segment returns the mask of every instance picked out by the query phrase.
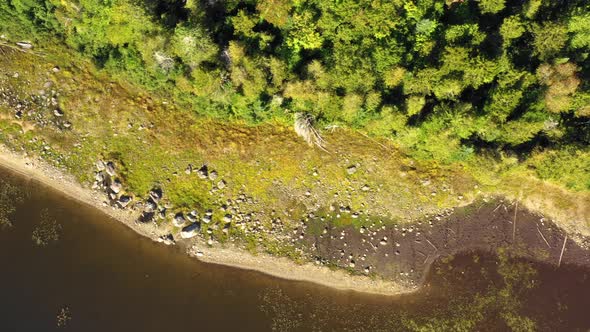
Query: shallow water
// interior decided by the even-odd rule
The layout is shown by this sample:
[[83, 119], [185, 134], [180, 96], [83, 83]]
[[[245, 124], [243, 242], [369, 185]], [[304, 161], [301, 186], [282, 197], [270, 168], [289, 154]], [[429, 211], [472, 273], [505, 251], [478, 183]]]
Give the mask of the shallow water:
[[[590, 304], [590, 283], [588, 270], [562, 265], [558, 270], [553, 267], [519, 260], [510, 260], [483, 253], [467, 253], [439, 261], [432, 268], [425, 287], [415, 294], [393, 297], [367, 295], [349, 291], [338, 291], [304, 282], [285, 281], [255, 272], [202, 263], [183, 255], [177, 247], [167, 247], [144, 238], [100, 212], [31, 181], [0, 169], [0, 181], [9, 199], [20, 195], [25, 197], [22, 203], [14, 203], [16, 210], [10, 217], [15, 227], [0, 229], [0, 331], [167, 331], [180, 328], [211, 331], [406, 331], [421, 327], [431, 330], [505, 330], [532, 327], [537, 330], [587, 330], [590, 326], [590, 316], [585, 313]], [[31, 237], [43, 220], [55, 221], [59, 226], [59, 239], [44, 246], [36, 245]], [[58, 318], [63, 310], [68, 318], [62, 327]], [[16, 185], [17, 190], [6, 190], [8, 184]]]

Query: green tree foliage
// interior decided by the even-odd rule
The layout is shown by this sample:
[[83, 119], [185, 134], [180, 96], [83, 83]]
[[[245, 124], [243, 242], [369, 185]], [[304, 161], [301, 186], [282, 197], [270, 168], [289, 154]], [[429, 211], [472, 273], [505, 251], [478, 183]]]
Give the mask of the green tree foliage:
[[198, 26], [194, 27], [182, 25], [178, 25], [175, 29], [169, 44], [163, 52], [167, 51], [177, 57], [186, 65], [193, 69], [199, 66], [202, 62], [207, 61], [213, 62], [219, 51], [217, 45], [212, 42], [209, 35], [205, 32], [203, 28]]
[[505, 8], [505, 0], [479, 0], [478, 3], [480, 9], [482, 13], [487, 14], [495, 14], [499, 12]]
[[524, 8], [524, 13], [525, 17], [532, 20], [541, 6], [542, 2], [542, 0], [529, 0], [525, 3]]
[[500, 33], [506, 42], [510, 42], [510, 40], [518, 38], [522, 36], [525, 31], [525, 27], [524, 27], [522, 22], [518, 16], [512, 16], [505, 18], [500, 28]]
[[537, 75], [540, 81], [548, 87], [545, 93], [545, 102], [548, 111], [557, 113], [560, 112], [568, 111], [572, 105], [572, 97], [581, 82], [575, 75], [576, 70], [576, 66], [571, 63], [565, 63], [552, 66], [547, 64], [541, 65], [537, 71]]
[[535, 50], [541, 60], [547, 60], [556, 56], [564, 47], [568, 39], [567, 32], [567, 28], [559, 23], [549, 22], [535, 25], [533, 29]]
[[[481, 149], [512, 149], [526, 157], [541, 139], [558, 148], [578, 146], [590, 136], [589, 127], [582, 125], [590, 115], [590, 86], [586, 82], [590, 74], [590, 8], [585, 1], [503, 0], [452, 1], [422, 0], [403, 1], [345, 0], [308, 0], [188, 1], [154, 0], [143, 2], [128, 0], [5, 0], [0, 3], [0, 33], [11, 38], [43, 42], [45, 36], [58, 38], [114, 76], [135, 82], [160, 93], [169, 93], [202, 115], [260, 121], [291, 112], [307, 112], [315, 116], [320, 125], [336, 124], [358, 128], [373, 134], [389, 136], [415, 156], [447, 162], [467, 161]], [[581, 154], [572, 154], [574, 160]]]
[[587, 52], [590, 47], [590, 13], [586, 12], [586, 13], [576, 15], [571, 17], [568, 23], [568, 32], [573, 35], [570, 42], [571, 47], [575, 49], [585, 49]]

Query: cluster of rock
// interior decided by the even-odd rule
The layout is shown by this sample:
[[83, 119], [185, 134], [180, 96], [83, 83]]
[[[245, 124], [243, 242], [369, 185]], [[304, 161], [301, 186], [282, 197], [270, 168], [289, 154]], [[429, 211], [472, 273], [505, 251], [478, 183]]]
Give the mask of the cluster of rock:
[[[132, 209], [140, 212], [138, 223], [153, 223], [157, 226], [161, 224], [156, 221], [170, 221], [171, 225], [178, 229], [180, 238], [187, 239], [200, 235], [203, 223], [208, 225], [206, 233], [210, 236], [208, 243], [213, 245], [214, 241], [212, 235], [213, 231], [222, 227], [222, 232], [228, 234], [233, 221], [237, 218], [240, 226], [243, 222], [252, 218], [252, 213], [245, 214], [241, 213], [239, 207], [235, 208], [237, 203], [248, 202], [253, 203], [252, 198], [247, 198], [242, 194], [235, 200], [229, 199], [219, 206], [220, 216], [219, 220], [214, 220], [214, 212], [211, 208], [201, 212], [197, 209], [187, 210], [174, 209], [170, 203], [164, 202], [162, 189], [156, 187], [150, 191], [146, 199], [135, 201], [136, 199], [132, 194], [125, 192], [123, 183], [117, 172], [115, 162], [99, 160], [96, 164], [95, 180], [92, 189], [103, 191], [107, 196], [109, 205], [123, 209]], [[218, 179], [218, 173], [204, 165], [194, 170], [190, 164], [187, 168], [187, 174], [196, 174], [201, 179], [207, 179], [215, 182], [217, 190], [225, 188], [226, 182]], [[159, 242], [167, 244], [175, 244], [174, 234], [168, 234], [158, 238]], [[164, 227], [169, 223], [163, 223]]]
[[94, 182], [91, 189], [100, 190], [105, 192], [109, 201], [112, 206], [117, 206], [124, 209], [128, 207], [133, 202], [133, 196], [130, 194], [126, 194], [123, 190], [123, 185], [117, 174], [115, 163], [112, 161], [105, 162], [100, 160], [95, 163], [97, 169], [94, 175]]
[[[52, 126], [61, 130], [66, 130], [71, 129], [72, 123], [68, 121], [64, 111], [60, 108], [58, 99], [60, 94], [54, 87], [54, 83], [50, 80], [38, 83], [42, 87], [34, 93], [24, 97], [21, 96], [22, 89], [11, 88], [9, 84], [0, 84], [0, 103], [13, 109], [15, 119], [33, 121], [37, 126], [42, 127]], [[20, 77], [19, 73], [13, 73], [11, 79], [17, 79]], [[51, 72], [56, 73], [60, 71], [59, 67], [54, 67]], [[32, 84], [28, 82], [26, 83], [19, 82], [19, 87], [23, 84]]]
[[201, 179], [208, 179], [215, 183], [214, 189], [223, 189], [226, 187], [226, 183], [224, 179], [218, 180], [219, 175], [218, 175], [217, 171], [209, 169], [208, 165], [205, 164], [198, 168], [194, 168], [192, 164], [188, 164], [185, 170], [185, 174], [190, 175], [195, 174]]
[[[171, 233], [162, 236], [157, 240], [166, 244], [175, 244], [175, 236], [181, 239], [202, 238], [211, 246], [216, 242], [215, 235], [218, 230], [226, 234], [231, 242], [237, 239], [233, 236], [253, 238], [262, 243], [267, 238], [280, 245], [290, 246], [303, 257], [311, 258], [315, 257], [316, 263], [322, 265], [327, 264], [339, 266], [367, 274], [374, 273], [381, 273], [384, 258], [402, 257], [408, 241], [418, 243], [426, 240], [421, 237], [423, 224], [403, 226], [393, 224], [388, 226], [368, 211], [355, 211], [348, 205], [341, 203], [329, 205], [327, 211], [310, 208], [302, 218], [291, 209], [280, 212], [265, 210], [256, 199], [243, 193], [229, 198], [224, 195], [225, 181], [219, 179], [219, 174], [205, 165], [196, 168], [188, 164], [184, 172], [188, 175], [196, 175], [198, 180], [211, 181], [218, 192], [212, 191], [208, 193], [217, 195], [216, 203], [209, 209], [195, 208], [175, 209], [170, 203], [164, 203], [162, 189], [153, 189], [146, 199], [131, 204], [133, 197], [123, 192], [121, 182], [117, 177], [114, 162], [97, 162], [98, 169], [95, 186], [104, 189], [112, 202], [121, 208], [131, 207], [141, 211], [140, 223], [154, 222], [158, 225], [173, 229]], [[330, 221], [340, 218], [357, 219], [362, 226], [341, 228], [332, 227]], [[415, 270], [411, 267], [398, 265], [400, 276], [412, 278]], [[351, 166], [346, 169], [349, 174], [354, 174], [358, 166]], [[316, 224], [322, 227], [318, 233], [317, 228], [310, 232], [310, 226]], [[368, 185], [358, 186], [361, 191], [371, 191]], [[435, 221], [443, 217], [437, 215], [432, 219]], [[230, 229], [234, 229], [236, 233], [229, 233]], [[170, 222], [159, 223], [158, 220]]]

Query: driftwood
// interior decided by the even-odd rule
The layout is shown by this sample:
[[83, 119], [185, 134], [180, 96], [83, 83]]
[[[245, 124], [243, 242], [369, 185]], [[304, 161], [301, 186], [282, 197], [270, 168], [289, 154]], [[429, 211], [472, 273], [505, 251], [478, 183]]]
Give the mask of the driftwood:
[[547, 245], [550, 249], [551, 247], [551, 246], [548, 242], [547, 240], [537, 225], [537, 230], [541, 237]]
[[517, 217], [518, 205], [518, 201], [516, 201], [515, 210], [514, 209], [513, 225], [512, 242], [516, 241], [515, 240], [516, 228]]
[[315, 145], [324, 151], [328, 152], [325, 148], [326, 143], [325, 142], [318, 131], [314, 127], [314, 121], [313, 117], [309, 114], [305, 113], [296, 113], [294, 117], [294, 129], [297, 134], [301, 137], [311, 146]]
[[561, 251], [561, 252], [558, 263], [558, 267], [560, 266], [564, 252], [566, 244], [568, 238], [567, 234], [564, 239], [563, 245]]
[[432, 243], [432, 242], [427, 239], [425, 240], [436, 250], [434, 251], [438, 251], [438, 248], [433, 244]]
[[24, 53], [33, 55], [41, 57], [44, 57], [44, 55], [40, 54], [30, 50], [26, 50], [16, 46], [11, 45], [5, 42], [1, 42], [0, 40], [0, 51], [1, 49], [3, 55], [7, 55], [6, 54], [5, 50], [2, 49], [5, 48], [15, 51], [18, 51]]

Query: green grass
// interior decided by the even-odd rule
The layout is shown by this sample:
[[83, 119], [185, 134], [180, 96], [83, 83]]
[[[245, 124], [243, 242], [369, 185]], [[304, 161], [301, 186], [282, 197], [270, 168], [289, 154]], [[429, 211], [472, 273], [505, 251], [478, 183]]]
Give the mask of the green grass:
[[[30, 126], [35, 122], [30, 119], [22, 124], [27, 131], [13, 119], [11, 107], [0, 107], [0, 142], [13, 149], [39, 155], [53, 164], [66, 169], [81, 182], [90, 185], [93, 180], [96, 160], [115, 160], [126, 190], [139, 197], [145, 197], [154, 186], [162, 187], [168, 202], [178, 210], [215, 208], [219, 203], [243, 193], [257, 201], [249, 208], [268, 216], [274, 210], [282, 217], [287, 228], [294, 227], [310, 210], [326, 214], [329, 206], [350, 206], [354, 212], [361, 211], [372, 213], [368, 221], [363, 213], [357, 220], [342, 212], [342, 218], [326, 218], [325, 222], [313, 221], [310, 232], [320, 232], [327, 225], [362, 227], [381, 220], [387, 224], [413, 222], [440, 210], [469, 202], [482, 194], [503, 194], [514, 197], [525, 193], [536, 200], [545, 199], [534, 193], [540, 192], [555, 204], [545, 208], [562, 219], [578, 223], [588, 222], [588, 215], [575, 207], [586, 206], [590, 199], [582, 192], [563, 195], [560, 187], [550, 187], [535, 178], [536, 174], [512, 157], [498, 159], [467, 154], [449, 163], [438, 163], [430, 159], [416, 159], [397, 142], [381, 138], [371, 138], [348, 129], [324, 132], [329, 153], [307, 146], [291, 129], [288, 117], [254, 125], [239, 119], [233, 120], [204, 119], [195, 109], [189, 109], [164, 94], [149, 92], [121, 78], [115, 80], [104, 71], [99, 71], [62, 45], [52, 45], [45, 50], [45, 58], [13, 51], [0, 60], [0, 83], [23, 99], [38, 93], [49, 77], [60, 94], [59, 104], [73, 125], [72, 130], [59, 131], [52, 127]], [[290, 244], [280, 244], [266, 236], [260, 244], [257, 237], [231, 231], [251, 250], [260, 245], [263, 250], [300, 259]], [[205, 163], [227, 183], [226, 189], [210, 195], [213, 182], [184, 174], [184, 170], [189, 163], [198, 168]], [[559, 184], [566, 176], [584, 178], [583, 169], [573, 173], [564, 165], [561, 173], [543, 175]], [[548, 157], [540, 153], [532, 162], [541, 165]], [[346, 169], [351, 165], [359, 165], [356, 173], [349, 175]], [[215, 239], [224, 239], [220, 229], [213, 232]], [[9, 80], [13, 72], [20, 72], [19, 80]], [[56, 65], [61, 67], [60, 73], [53, 73], [51, 69]], [[43, 141], [52, 147], [43, 153]], [[574, 211], [583, 217], [570, 218]], [[281, 215], [286, 211], [291, 211], [289, 218]], [[365, 184], [369, 191], [360, 190]], [[552, 158], [549, 163], [561, 160]]]

